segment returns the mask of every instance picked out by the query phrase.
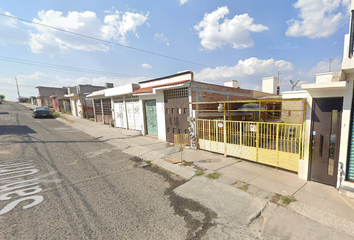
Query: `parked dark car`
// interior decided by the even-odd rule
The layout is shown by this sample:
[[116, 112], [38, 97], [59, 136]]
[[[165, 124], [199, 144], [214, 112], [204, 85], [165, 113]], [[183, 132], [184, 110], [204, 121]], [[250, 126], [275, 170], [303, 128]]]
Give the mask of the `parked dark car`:
[[43, 117], [54, 118], [52, 111], [47, 107], [35, 107], [33, 110], [32, 117], [36, 118]]

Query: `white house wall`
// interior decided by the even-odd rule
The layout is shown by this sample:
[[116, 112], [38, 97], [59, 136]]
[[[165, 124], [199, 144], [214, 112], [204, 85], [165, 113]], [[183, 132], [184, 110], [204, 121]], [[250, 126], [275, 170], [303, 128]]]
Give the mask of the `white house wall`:
[[[349, 80], [348, 83], [348, 88], [344, 90], [338, 90], [334, 89], [330, 90], [311, 90], [308, 95], [306, 111], [306, 119], [304, 151], [304, 159], [300, 160], [299, 171], [299, 178], [306, 180], [308, 179], [309, 168], [310, 150], [311, 145], [310, 141], [311, 137], [311, 118], [312, 110], [313, 98], [324, 98], [339, 97], [343, 97], [343, 107], [341, 127], [341, 134], [339, 156], [339, 162], [343, 163], [343, 169], [345, 170], [347, 167], [347, 156], [348, 144], [350, 125], [350, 116], [352, 100], [353, 84], [354, 75], [351, 74], [347, 76]], [[338, 172], [338, 179], [337, 184], [340, 183], [339, 179], [340, 175]], [[339, 171], [340, 164], [338, 164], [338, 169]], [[348, 184], [343, 182], [342, 185]]]
[[139, 88], [139, 85], [137, 84], [125, 84], [127, 85], [117, 86], [119, 87], [105, 89], [104, 92], [106, 97], [110, 97], [121, 96], [133, 93], [133, 92]]
[[70, 99], [71, 108], [72, 114], [73, 116], [77, 116], [77, 111], [76, 100], [74, 99]]

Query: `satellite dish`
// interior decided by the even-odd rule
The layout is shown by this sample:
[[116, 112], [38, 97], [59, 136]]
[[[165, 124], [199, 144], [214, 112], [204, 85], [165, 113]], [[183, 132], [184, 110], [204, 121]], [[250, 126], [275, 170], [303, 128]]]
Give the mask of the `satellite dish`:
[[293, 90], [296, 86], [298, 83], [300, 79], [299, 77], [298, 80], [295, 82], [290, 79], [289, 80], [290, 84], [292, 85], [291, 90], [292, 92]]

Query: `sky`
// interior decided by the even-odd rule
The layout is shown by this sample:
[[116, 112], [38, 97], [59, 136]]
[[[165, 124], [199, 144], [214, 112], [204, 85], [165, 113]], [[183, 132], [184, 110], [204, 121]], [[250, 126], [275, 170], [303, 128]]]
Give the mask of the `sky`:
[[224, 81], [235, 80], [241, 82], [241, 88], [253, 90], [261, 90], [262, 78], [275, 76], [281, 78], [281, 91], [289, 91], [291, 87], [289, 80], [299, 81], [297, 89], [301, 89], [301, 84], [315, 82], [316, 73], [340, 71], [343, 54], [344, 35], [349, 32], [349, 18], [350, 0], [217, 0], [134, 0], [106, 1], [90, 0], [82, 1], [54, 0], [48, 1], [32, 0], [0, 0], [0, 92], [10, 101], [17, 101], [16, 78], [21, 97], [39, 96], [36, 86], [58, 87], [91, 84], [101, 86], [108, 82], [118, 86], [171, 75], [187, 70], [194, 72], [195, 81], [223, 85]]

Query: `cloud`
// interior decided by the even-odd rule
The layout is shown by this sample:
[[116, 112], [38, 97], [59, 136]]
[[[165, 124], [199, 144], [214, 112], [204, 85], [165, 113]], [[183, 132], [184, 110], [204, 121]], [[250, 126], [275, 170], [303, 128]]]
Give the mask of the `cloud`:
[[300, 11], [299, 16], [300, 20], [291, 19], [287, 23], [289, 27], [286, 32], [286, 36], [299, 37], [307, 37], [311, 39], [327, 37], [335, 33], [340, 26], [343, 20], [348, 14], [348, 9], [351, 1], [345, 0], [333, 0], [329, 1], [317, 0], [298, 0], [293, 6]]
[[294, 69], [294, 65], [290, 62], [287, 62], [283, 60], [274, 61], [274, 59], [262, 60], [253, 57], [242, 61], [241, 59], [236, 65], [231, 67], [227, 66], [217, 67], [212, 69], [210, 68], [206, 68], [201, 71], [194, 76], [197, 81], [222, 81], [234, 79], [237, 80], [237, 79], [249, 76], [253, 76], [260, 79], [264, 77], [274, 76], [280, 68], [281, 72], [291, 71]]
[[[222, 47], [227, 44], [231, 44], [233, 48], [237, 49], [241, 49], [251, 47], [254, 45], [250, 37], [250, 32], [254, 32], [259, 33], [268, 30], [268, 27], [261, 24], [253, 24], [254, 19], [250, 17], [247, 13], [240, 15], [235, 15], [233, 19], [228, 19], [225, 15], [229, 14], [229, 10], [225, 5], [224, 7], [220, 7], [212, 13], [205, 13], [203, 20], [199, 22], [199, 24], [194, 26], [194, 29], [198, 31], [198, 35], [201, 40], [201, 44], [205, 49], [215, 50]], [[224, 21], [221, 23], [218, 22], [223, 19]]]
[[127, 44], [127, 34], [131, 32], [135, 34], [136, 38], [139, 35], [135, 32], [137, 28], [145, 23], [147, 19], [149, 14], [144, 15], [138, 13], [126, 12], [123, 14], [119, 14], [121, 13], [115, 10], [115, 13], [104, 17], [104, 22], [107, 26], [103, 26], [102, 31], [105, 33], [104, 38], [107, 39], [114, 39], [118, 41], [123, 44]]
[[146, 63], [145, 63], [141, 65], [143, 68], [149, 68], [147, 69], [152, 68], [152, 66]]
[[168, 38], [165, 37], [163, 33], [155, 33], [154, 37], [157, 41], [166, 43], [166, 45], [170, 45]]
[[184, 4], [187, 3], [188, 0], [179, 0], [181, 6], [182, 5]]
[[[4, 17], [3, 16], [0, 22], [0, 30], [1, 34], [0, 35], [0, 44], [4, 45], [5, 44], [12, 43], [25, 45], [29, 41], [29, 37], [27, 31], [21, 28], [21, 24], [18, 20], [10, 18]], [[0, 13], [4, 14], [8, 16], [14, 16], [10, 13], [5, 11], [0, 8]]]
[[[76, 11], [70, 12], [65, 16], [62, 12], [50, 10], [48, 11], [39, 11], [38, 18], [33, 20], [35, 23], [47, 25], [57, 28], [63, 29], [69, 32], [73, 32], [95, 38], [109, 41], [113, 40], [117, 41], [121, 44], [128, 44], [127, 38], [129, 34], [133, 34], [138, 38], [137, 28], [146, 22], [148, 14], [145, 15], [137, 13], [127, 12], [122, 13], [115, 11], [105, 16], [103, 24], [94, 12], [89, 11], [79, 12]], [[29, 44], [32, 51], [41, 54], [46, 54], [52, 56], [65, 56], [69, 54], [71, 49], [85, 51], [108, 51], [109, 47], [99, 41], [83, 37], [35, 24], [28, 24], [33, 27], [38, 31], [36, 33], [30, 32], [30, 39]]]
[[45, 75], [47, 74], [40, 72], [34, 72], [36, 73], [25, 75], [18, 75], [17, 78], [20, 79], [32, 79], [30, 80], [40, 79], [47, 76]]

